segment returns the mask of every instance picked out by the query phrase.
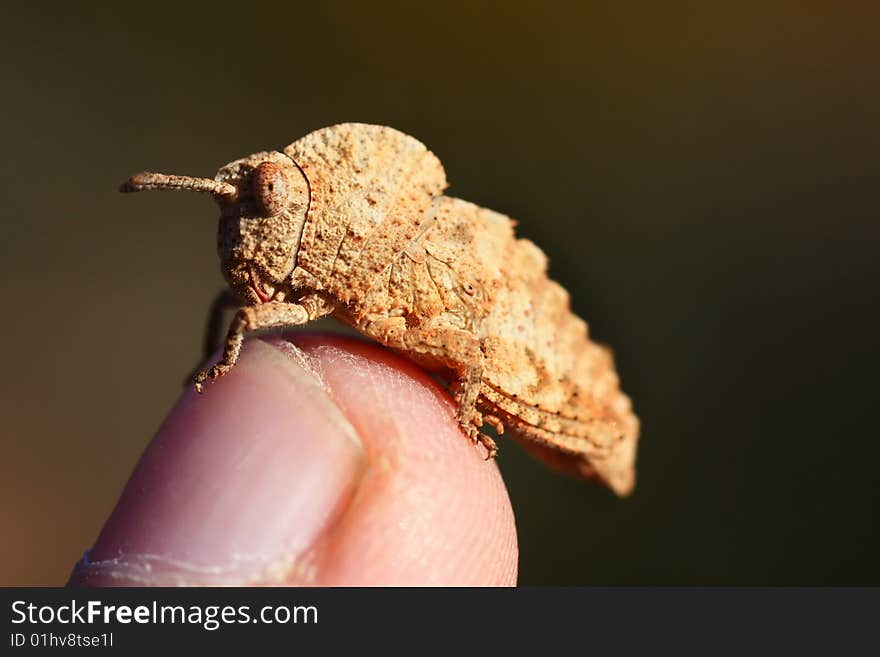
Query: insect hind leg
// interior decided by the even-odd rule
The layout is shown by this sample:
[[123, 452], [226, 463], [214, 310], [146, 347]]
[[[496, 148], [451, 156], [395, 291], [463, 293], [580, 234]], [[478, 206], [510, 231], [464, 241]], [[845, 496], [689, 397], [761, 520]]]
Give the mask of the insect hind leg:
[[497, 455], [497, 446], [494, 440], [480, 431], [485, 419], [475, 406], [481, 389], [484, 357], [479, 341], [472, 333], [461, 329], [448, 327], [407, 328], [401, 318], [379, 318], [365, 323], [362, 327], [363, 331], [384, 345], [415, 356], [426, 356], [446, 366], [457, 376], [451, 383], [450, 388], [457, 406], [456, 418], [466, 436], [475, 444], [482, 444], [487, 453], [487, 460]]

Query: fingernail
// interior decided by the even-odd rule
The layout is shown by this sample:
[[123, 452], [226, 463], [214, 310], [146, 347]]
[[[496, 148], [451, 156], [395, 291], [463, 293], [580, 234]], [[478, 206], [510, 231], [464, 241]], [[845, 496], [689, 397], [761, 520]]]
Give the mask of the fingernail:
[[97, 542], [73, 571], [71, 585], [236, 585], [281, 583], [296, 571], [298, 580], [307, 579], [308, 564], [302, 561], [310, 546], [334, 523], [354, 493], [365, 468], [365, 452], [355, 430], [325, 392], [319, 380], [285, 351], [259, 340], [248, 340], [238, 364], [230, 373], [207, 387], [203, 395], [185, 392], [142, 457]]

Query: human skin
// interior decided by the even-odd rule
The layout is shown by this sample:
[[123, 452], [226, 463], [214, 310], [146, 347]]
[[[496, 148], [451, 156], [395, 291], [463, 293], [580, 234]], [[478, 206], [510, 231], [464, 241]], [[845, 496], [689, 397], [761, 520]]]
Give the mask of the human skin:
[[485, 451], [466, 440], [455, 419], [455, 406], [445, 391], [424, 371], [378, 346], [343, 336], [297, 333], [271, 339], [248, 339], [236, 370], [209, 386], [203, 395], [185, 391], [147, 448], [88, 556], [74, 567], [70, 586], [264, 585], [515, 585], [518, 553], [513, 511], [495, 461], [484, 461]]

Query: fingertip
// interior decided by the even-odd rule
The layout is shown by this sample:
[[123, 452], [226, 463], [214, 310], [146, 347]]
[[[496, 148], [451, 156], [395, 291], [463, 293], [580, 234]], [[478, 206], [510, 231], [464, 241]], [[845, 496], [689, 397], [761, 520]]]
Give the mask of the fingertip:
[[363, 446], [350, 423], [328, 397], [319, 381], [273, 347], [259, 340], [248, 341], [234, 371], [208, 385], [202, 395], [186, 390], [140, 459], [114, 510], [93, 547], [75, 569], [71, 585], [253, 585], [275, 582], [300, 563], [301, 557], [331, 523], [355, 492], [366, 463]]
[[506, 488], [494, 460], [485, 461], [486, 449], [467, 440], [454, 418], [455, 408], [448, 394], [427, 373], [395, 355], [372, 344], [341, 337], [300, 334], [293, 338], [327, 386], [331, 396], [355, 427], [364, 443], [370, 468], [353, 500], [319, 547], [319, 583], [377, 585], [516, 585], [518, 553], [514, 516]]
[[159, 585], [515, 585], [518, 555], [514, 518], [507, 492], [495, 462], [485, 462], [483, 448], [470, 443], [457, 425], [450, 396], [425, 372], [376, 345], [338, 336], [297, 334], [295, 340], [247, 341], [241, 360], [230, 374], [207, 386], [203, 396], [187, 390], [147, 449], [96, 543], [74, 570], [70, 585]]

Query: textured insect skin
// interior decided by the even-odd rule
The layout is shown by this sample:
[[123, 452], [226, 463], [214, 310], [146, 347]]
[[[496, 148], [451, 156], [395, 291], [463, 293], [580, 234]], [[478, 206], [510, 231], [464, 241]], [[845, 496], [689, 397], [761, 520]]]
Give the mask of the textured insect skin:
[[634, 465], [639, 426], [628, 397], [621, 392], [610, 351], [590, 340], [586, 323], [570, 311], [568, 292], [547, 277], [547, 258], [531, 241], [515, 238], [511, 218], [442, 194], [447, 185], [442, 164], [421, 142], [388, 127], [350, 123], [315, 131], [278, 152], [261, 152], [223, 166], [213, 180], [145, 173], [133, 176], [121, 190], [187, 189], [212, 193], [221, 209], [217, 243], [223, 272], [241, 307], [230, 324], [221, 361], [195, 376], [196, 389], [233, 368], [246, 332], [267, 328], [300, 325], [329, 314], [449, 381], [458, 407], [458, 420], [468, 438], [484, 444], [490, 457], [495, 455], [495, 442], [479, 430], [488, 423], [501, 434], [506, 426], [538, 458], [557, 468], [603, 481], [619, 494], [629, 494], [634, 484]]

